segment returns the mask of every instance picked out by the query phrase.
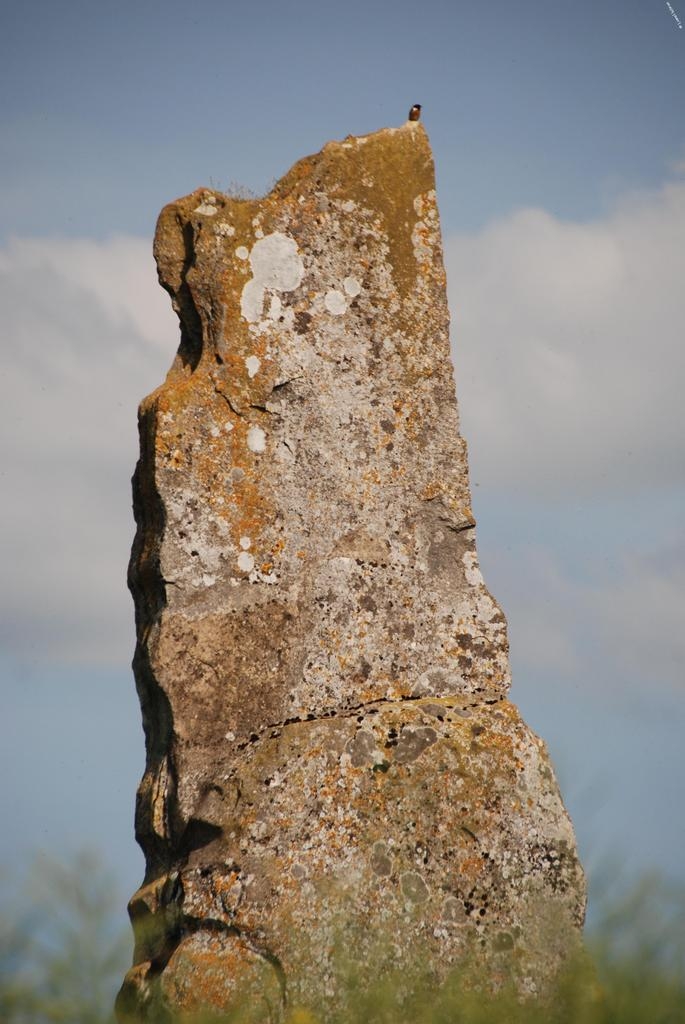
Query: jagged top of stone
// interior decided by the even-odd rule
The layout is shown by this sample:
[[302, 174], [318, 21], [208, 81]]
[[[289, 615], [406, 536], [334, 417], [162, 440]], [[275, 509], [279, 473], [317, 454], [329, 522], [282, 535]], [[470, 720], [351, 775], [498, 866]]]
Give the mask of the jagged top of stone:
[[[247, 296], [243, 302], [244, 276], [251, 264], [263, 254], [267, 263], [270, 252], [264, 244], [254, 258], [243, 250], [283, 222], [288, 206], [297, 206], [296, 220], [319, 219], [323, 198], [340, 206], [342, 213], [352, 214], [371, 206], [390, 245], [387, 256], [400, 297], [407, 298], [416, 279], [416, 255], [411, 233], [422, 212], [416, 208], [416, 197], [434, 192], [435, 178], [433, 159], [427, 135], [421, 122], [409, 122], [397, 128], [386, 128], [367, 135], [328, 142], [319, 153], [302, 158], [274, 186], [266, 196], [259, 198], [238, 198], [204, 187], [165, 206], [158, 219], [154, 247], [160, 283], [171, 294], [174, 306], [183, 321], [183, 286], [189, 271], [189, 233], [203, 233], [225, 239], [239, 257], [234, 287], [227, 290], [226, 320], [236, 323], [251, 319], [256, 303]], [[280, 270], [271, 268], [274, 285], [297, 279], [298, 265], [294, 254], [282, 242], [273, 244], [271, 257], [281, 258]], [[199, 352], [188, 353], [181, 344], [181, 362], [196, 363]]]

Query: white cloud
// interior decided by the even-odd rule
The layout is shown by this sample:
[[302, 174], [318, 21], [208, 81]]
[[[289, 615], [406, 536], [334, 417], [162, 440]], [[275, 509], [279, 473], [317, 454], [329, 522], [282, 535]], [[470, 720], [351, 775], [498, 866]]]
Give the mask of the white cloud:
[[600, 640], [605, 650], [630, 678], [637, 679], [647, 691], [665, 683], [685, 688], [685, 544], [681, 538], [679, 543], [668, 545], [647, 553], [625, 553], [618, 573], [614, 578], [602, 581], [588, 593], [578, 595], [597, 624]]
[[489, 551], [488, 559], [496, 568], [496, 573], [485, 573], [507, 615], [515, 682], [547, 676], [550, 688], [575, 680], [590, 694], [633, 688], [646, 694], [660, 688], [682, 689], [685, 685], [685, 545], [682, 538], [645, 552], [624, 549], [617, 558], [575, 574], [569, 567], [570, 553], [547, 544], [527, 544]]
[[[156, 271], [149, 241], [128, 236], [115, 236], [103, 243], [87, 239], [10, 239], [6, 247], [0, 250], [0, 274], [28, 285], [35, 274], [58, 280], [62, 286], [84, 292], [94, 301], [107, 324], [129, 330], [132, 325], [136, 333], [145, 343], [168, 353], [170, 343], [168, 327], [176, 321], [170, 314], [168, 296], [156, 285]], [[23, 316], [27, 311], [25, 306], [16, 310]], [[40, 305], [40, 295], [36, 299]]]
[[683, 480], [685, 346], [682, 339], [682, 284], [685, 274], [685, 183], [676, 181], [654, 192], [626, 196], [605, 219], [583, 224], [565, 223], [538, 209], [521, 210], [473, 235], [448, 238], [445, 248], [453, 319], [452, 332], [464, 434], [470, 442], [475, 480], [550, 496], [605, 492], [627, 493]]
[[[515, 667], [525, 671], [546, 672], [553, 678], [561, 675], [567, 677], [579, 671], [581, 663], [572, 626], [577, 620], [575, 598], [553, 549], [539, 544], [514, 546], [505, 551], [501, 548], [489, 551], [487, 561], [496, 564], [496, 573], [486, 573], [486, 582], [494, 587], [497, 598], [503, 607], [508, 623], [512, 660]], [[514, 672], [514, 683], [518, 675]]]
[[0, 527], [3, 539], [3, 585], [0, 601], [4, 653], [23, 658], [126, 663], [132, 650], [132, 606], [125, 587], [125, 570], [133, 532], [129, 480], [137, 458], [136, 409], [139, 400], [162, 381], [178, 343], [178, 327], [167, 297], [157, 285], [149, 241], [122, 237], [105, 242], [54, 240], [14, 240], [0, 251], [0, 300], [3, 310], [3, 355], [0, 376], [0, 476], [3, 498], [0, 508]]

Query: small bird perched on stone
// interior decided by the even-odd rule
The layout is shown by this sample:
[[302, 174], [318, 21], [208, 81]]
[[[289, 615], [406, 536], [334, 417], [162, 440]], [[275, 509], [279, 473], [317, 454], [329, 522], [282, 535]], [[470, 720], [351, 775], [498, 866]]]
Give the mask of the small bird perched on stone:
[[417, 121], [420, 119], [421, 111], [421, 104], [414, 104], [411, 108], [409, 112], [408, 119], [410, 121]]

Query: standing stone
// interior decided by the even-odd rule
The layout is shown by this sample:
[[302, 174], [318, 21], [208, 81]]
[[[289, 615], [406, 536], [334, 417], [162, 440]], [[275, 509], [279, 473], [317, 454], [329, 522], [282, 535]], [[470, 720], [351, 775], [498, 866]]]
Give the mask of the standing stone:
[[394, 967], [409, 965], [419, 949], [439, 978], [467, 958], [479, 958], [493, 983], [511, 970], [520, 992], [534, 992], [555, 976], [584, 917], [584, 884], [573, 835], [544, 746], [506, 699], [510, 679], [505, 617], [485, 587], [478, 565], [464, 442], [460, 435], [448, 333], [449, 322], [431, 151], [421, 123], [330, 144], [298, 163], [263, 200], [238, 200], [204, 188], [164, 208], [154, 238], [158, 273], [181, 322], [181, 346], [165, 381], [139, 408], [141, 454], [134, 480], [135, 537], [130, 570], [138, 639], [134, 665], [146, 736], [147, 766], [137, 795], [136, 832], [148, 864], [144, 884], [130, 902], [137, 949], [117, 1004], [120, 1019], [207, 1007], [225, 1008], [246, 988], [267, 1019], [278, 1019], [288, 1001], [334, 989], [335, 950], [345, 945], [360, 963], [377, 962], [380, 947]]

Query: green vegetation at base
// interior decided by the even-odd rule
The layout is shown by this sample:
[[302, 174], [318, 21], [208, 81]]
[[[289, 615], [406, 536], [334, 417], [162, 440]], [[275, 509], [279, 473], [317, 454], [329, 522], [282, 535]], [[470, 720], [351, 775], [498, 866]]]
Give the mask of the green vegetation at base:
[[12, 884], [12, 880], [0, 874], [0, 1021], [5, 1024], [108, 1024], [113, 1020], [112, 1007], [115, 991], [130, 959], [131, 938], [118, 925], [117, 913], [123, 904], [120, 890], [94, 854], [82, 853], [68, 867], [38, 857], [20, 888]]
[[[506, 991], [486, 998], [474, 978], [456, 974], [439, 989], [418, 966], [414, 973], [386, 974], [367, 989], [360, 986], [354, 968], [339, 965], [339, 996], [332, 1010], [296, 1004], [295, 992], [286, 1024], [685, 1024], [685, 893], [648, 879], [605, 905], [588, 939], [588, 952], [571, 967], [544, 1006], [532, 999], [522, 1004]], [[70, 868], [38, 861], [21, 890], [11, 890], [7, 879], [0, 877], [0, 1021], [4, 1024], [114, 1024], [112, 1001], [130, 960], [130, 936], [112, 923], [123, 899], [95, 857], [82, 855]], [[245, 1005], [229, 1014], [189, 1018], [181, 1024], [251, 1024], [264, 1019], [263, 1006]]]

